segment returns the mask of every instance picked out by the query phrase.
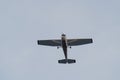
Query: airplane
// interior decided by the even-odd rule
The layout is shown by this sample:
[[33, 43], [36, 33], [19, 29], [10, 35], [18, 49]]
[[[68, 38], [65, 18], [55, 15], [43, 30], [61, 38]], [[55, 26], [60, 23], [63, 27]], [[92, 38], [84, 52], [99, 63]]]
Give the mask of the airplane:
[[86, 44], [93, 43], [93, 42], [92, 38], [78, 39], [67, 39], [65, 34], [62, 34], [61, 37], [61, 39], [57, 39], [45, 40], [37, 40], [37, 44], [40, 45], [51, 46], [55, 47], [56, 46], [58, 50], [60, 46], [61, 47], [62, 47], [64, 53], [65, 59], [58, 60], [58, 63], [64, 64], [68, 63], [68, 64], [72, 63], [76, 63], [76, 60], [74, 59], [68, 59], [67, 53], [67, 49], [68, 47], [71, 48], [71, 46], [74, 46]]

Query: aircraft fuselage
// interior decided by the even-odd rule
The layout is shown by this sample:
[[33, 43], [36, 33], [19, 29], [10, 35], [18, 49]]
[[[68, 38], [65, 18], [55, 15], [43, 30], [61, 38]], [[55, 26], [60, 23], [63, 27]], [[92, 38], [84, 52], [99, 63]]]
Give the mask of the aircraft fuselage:
[[62, 34], [61, 39], [62, 43], [61, 41], [64, 54], [66, 60], [67, 58], [67, 42], [66, 35], [64, 34]]

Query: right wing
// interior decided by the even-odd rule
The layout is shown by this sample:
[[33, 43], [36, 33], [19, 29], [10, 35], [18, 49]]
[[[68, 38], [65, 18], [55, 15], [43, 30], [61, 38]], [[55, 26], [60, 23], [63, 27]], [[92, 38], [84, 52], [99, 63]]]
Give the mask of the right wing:
[[42, 45], [51, 46], [61, 46], [61, 40], [39, 40], [37, 41], [38, 45]]
[[68, 39], [67, 42], [68, 40], [68, 45], [71, 46], [81, 45], [86, 44], [93, 43], [93, 41], [90, 37], [89, 39]]

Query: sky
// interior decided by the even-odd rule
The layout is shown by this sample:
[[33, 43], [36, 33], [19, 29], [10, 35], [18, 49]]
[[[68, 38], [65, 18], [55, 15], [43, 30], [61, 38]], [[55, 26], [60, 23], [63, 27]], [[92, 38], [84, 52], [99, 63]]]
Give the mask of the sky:
[[[120, 24], [120, 9], [119, 0], [0, 0], [0, 80], [120, 80]], [[63, 59], [64, 55], [62, 49], [57, 49], [57, 47], [41, 46], [37, 44], [37, 40], [52, 39], [60, 39], [62, 33], [66, 34], [68, 39], [71, 38], [92, 38], [94, 42], [90, 44], [79, 46], [75, 46], [70, 49], [68, 47], [68, 58], [72, 59], [76, 59], [76, 64], [58, 64], [58, 60]]]

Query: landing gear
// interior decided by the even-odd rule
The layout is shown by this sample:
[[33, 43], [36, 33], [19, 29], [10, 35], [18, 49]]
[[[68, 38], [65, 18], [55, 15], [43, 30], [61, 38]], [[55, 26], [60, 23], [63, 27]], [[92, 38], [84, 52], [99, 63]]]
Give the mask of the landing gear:
[[57, 46], [57, 49], [59, 49], [59, 46]]

